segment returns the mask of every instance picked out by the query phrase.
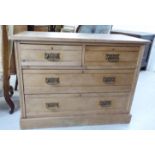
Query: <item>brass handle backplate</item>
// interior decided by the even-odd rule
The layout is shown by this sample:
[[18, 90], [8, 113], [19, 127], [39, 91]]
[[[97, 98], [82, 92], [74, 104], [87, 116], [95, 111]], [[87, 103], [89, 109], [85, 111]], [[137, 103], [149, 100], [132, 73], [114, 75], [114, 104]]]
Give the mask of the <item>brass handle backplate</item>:
[[45, 78], [45, 82], [49, 85], [55, 85], [60, 83], [60, 82], [59, 78], [54, 78], [52, 77], [48, 78], [49, 77]]
[[119, 62], [119, 60], [120, 54], [106, 54], [106, 60], [109, 62]]
[[115, 77], [103, 77], [103, 82], [108, 84], [112, 84], [115, 83], [116, 79]]
[[60, 53], [45, 53], [44, 56], [45, 59], [49, 61], [59, 61], [60, 59]]
[[46, 105], [47, 110], [48, 109], [59, 108], [59, 103], [55, 102], [51, 103], [45, 103]]
[[101, 107], [110, 107], [112, 105], [112, 101], [108, 100], [104, 100], [106, 101], [100, 101], [99, 103]]

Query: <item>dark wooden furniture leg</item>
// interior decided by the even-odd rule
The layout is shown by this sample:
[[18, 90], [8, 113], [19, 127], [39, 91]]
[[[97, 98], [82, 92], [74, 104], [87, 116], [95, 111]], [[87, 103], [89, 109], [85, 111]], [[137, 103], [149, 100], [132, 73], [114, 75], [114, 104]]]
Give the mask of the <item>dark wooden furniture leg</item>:
[[9, 83], [10, 75], [10, 67], [9, 63], [10, 65], [9, 59], [10, 55], [9, 48], [9, 44], [7, 32], [7, 27], [8, 26], [4, 25], [2, 27], [2, 31], [3, 47], [2, 57], [3, 59], [3, 87], [4, 97], [7, 103], [10, 108], [10, 113], [11, 115], [14, 111], [15, 107], [13, 101], [12, 102], [11, 97], [13, 94], [13, 87], [9, 85], [11, 84]]

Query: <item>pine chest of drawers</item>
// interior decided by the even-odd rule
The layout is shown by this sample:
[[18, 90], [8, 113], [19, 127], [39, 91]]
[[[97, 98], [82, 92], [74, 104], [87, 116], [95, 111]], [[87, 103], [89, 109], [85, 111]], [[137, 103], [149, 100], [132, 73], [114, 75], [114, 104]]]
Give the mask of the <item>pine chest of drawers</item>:
[[118, 123], [129, 123], [131, 118], [130, 111], [135, 89], [141, 62], [145, 45], [148, 41], [127, 36], [119, 35], [87, 34], [40, 32], [24, 32], [11, 37], [15, 43], [16, 62], [18, 74], [20, 96], [21, 114], [21, 128], [35, 128], [50, 127], [65, 126], [80, 125]]

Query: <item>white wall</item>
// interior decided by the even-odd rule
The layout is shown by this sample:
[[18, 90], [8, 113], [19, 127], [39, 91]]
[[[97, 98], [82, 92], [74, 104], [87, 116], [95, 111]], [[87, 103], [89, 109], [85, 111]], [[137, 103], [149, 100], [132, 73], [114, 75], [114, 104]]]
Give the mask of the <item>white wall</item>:
[[155, 25], [114, 25], [113, 28], [114, 29], [128, 30], [131, 31], [129, 30], [133, 31], [146, 32], [155, 33]]

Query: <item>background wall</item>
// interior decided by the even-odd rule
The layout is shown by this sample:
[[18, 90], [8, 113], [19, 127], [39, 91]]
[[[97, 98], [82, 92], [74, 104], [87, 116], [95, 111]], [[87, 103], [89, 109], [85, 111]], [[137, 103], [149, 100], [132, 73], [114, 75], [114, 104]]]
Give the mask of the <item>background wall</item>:
[[133, 31], [146, 32], [155, 33], [155, 25], [114, 25], [113, 28], [114, 29], [129, 30]]

